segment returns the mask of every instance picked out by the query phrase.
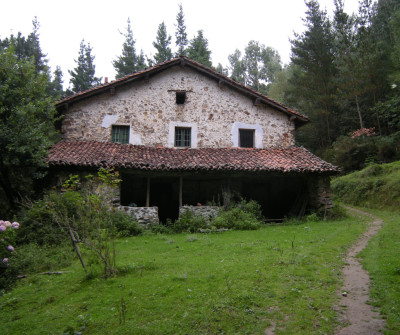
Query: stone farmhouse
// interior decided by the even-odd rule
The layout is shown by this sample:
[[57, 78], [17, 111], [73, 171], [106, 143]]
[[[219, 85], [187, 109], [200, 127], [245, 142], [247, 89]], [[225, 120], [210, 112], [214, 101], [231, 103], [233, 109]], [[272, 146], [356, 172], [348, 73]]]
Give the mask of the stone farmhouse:
[[338, 172], [338, 168], [320, 159], [304, 148], [295, 146], [295, 130], [309, 121], [307, 117], [213, 70], [185, 57], [178, 57], [147, 69], [79, 93], [57, 102], [56, 108], [63, 117], [61, 123], [62, 140], [53, 146], [47, 161], [53, 174], [61, 175], [79, 171], [83, 173], [95, 170], [101, 167], [112, 167], [120, 172], [122, 180], [114, 201], [142, 221], [176, 219], [183, 207], [207, 211], [208, 205], [221, 205], [231, 194], [238, 194], [247, 199], [254, 199], [261, 204], [265, 216], [270, 219], [279, 219], [289, 214], [301, 214], [309, 210], [327, 210], [332, 206], [330, 195], [330, 176]]

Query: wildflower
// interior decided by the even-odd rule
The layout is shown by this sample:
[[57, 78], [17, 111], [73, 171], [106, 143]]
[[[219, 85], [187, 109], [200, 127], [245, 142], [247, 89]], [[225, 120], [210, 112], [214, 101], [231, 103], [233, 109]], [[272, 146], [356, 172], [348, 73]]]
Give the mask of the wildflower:
[[8, 258], [3, 258], [2, 262], [6, 264], [8, 263]]
[[13, 252], [14, 251], [14, 247], [10, 245], [6, 248], [10, 251]]
[[14, 222], [13, 221], [12, 226], [14, 229], [18, 229], [19, 227], [19, 223], [18, 222]]

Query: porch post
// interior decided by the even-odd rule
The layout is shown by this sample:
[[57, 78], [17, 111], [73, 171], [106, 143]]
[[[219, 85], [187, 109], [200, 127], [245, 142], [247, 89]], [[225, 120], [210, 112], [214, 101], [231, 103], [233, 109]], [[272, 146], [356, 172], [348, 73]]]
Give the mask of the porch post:
[[150, 177], [148, 175], [147, 179], [147, 183], [146, 196], [146, 207], [150, 207]]
[[182, 197], [183, 199], [182, 193], [183, 195], [183, 178], [181, 175], [179, 178], [179, 207], [182, 207], [183, 206], [183, 202]]

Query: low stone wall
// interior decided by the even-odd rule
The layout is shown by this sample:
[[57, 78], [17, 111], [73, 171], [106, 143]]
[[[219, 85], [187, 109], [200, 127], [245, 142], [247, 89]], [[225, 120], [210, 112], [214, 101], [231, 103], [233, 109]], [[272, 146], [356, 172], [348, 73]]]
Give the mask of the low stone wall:
[[138, 207], [122, 206], [117, 207], [117, 208], [124, 211], [128, 214], [134, 217], [136, 221], [140, 224], [145, 225], [147, 225], [151, 223], [159, 223], [158, 211], [158, 207]]
[[203, 217], [209, 222], [213, 220], [219, 213], [222, 208], [223, 207], [213, 206], [181, 206], [179, 210], [179, 216], [188, 211], [191, 211], [194, 215]]

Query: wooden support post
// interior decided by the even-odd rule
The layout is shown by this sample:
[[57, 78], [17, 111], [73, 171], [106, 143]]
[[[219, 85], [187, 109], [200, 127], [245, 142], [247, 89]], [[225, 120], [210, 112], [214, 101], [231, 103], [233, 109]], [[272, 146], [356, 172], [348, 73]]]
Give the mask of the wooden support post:
[[146, 197], [146, 207], [150, 207], [150, 182], [151, 178], [149, 177], [147, 177], [147, 182]]
[[182, 207], [183, 205], [183, 178], [181, 175], [179, 178], [179, 207]]

